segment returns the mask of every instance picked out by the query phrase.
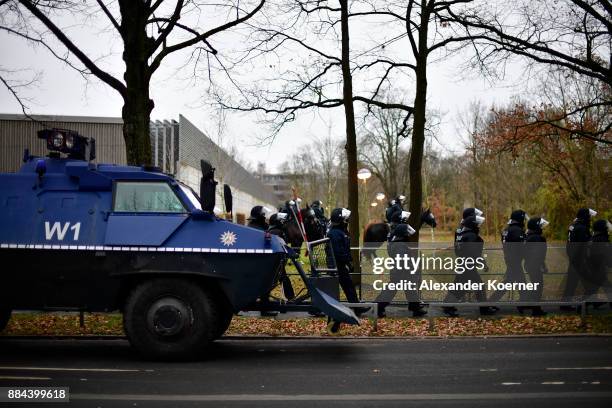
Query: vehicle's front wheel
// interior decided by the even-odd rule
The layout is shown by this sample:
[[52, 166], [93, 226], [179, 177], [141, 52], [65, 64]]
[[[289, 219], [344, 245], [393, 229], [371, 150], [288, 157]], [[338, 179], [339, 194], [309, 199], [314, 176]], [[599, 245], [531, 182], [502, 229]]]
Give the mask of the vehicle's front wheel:
[[11, 309], [5, 308], [0, 308], [0, 332], [2, 332], [6, 327], [11, 317], [11, 313], [12, 313]]
[[188, 280], [164, 278], [147, 281], [135, 287], [130, 294], [127, 300], [124, 311], [124, 329], [131, 344], [144, 355], [151, 358], [171, 359], [195, 356], [204, 351], [207, 345], [215, 336], [219, 319], [215, 305], [212, 300], [211, 296], [196, 283]]
[[230, 325], [233, 317], [233, 313], [230, 308], [223, 308], [219, 310], [219, 320], [217, 325], [217, 329], [214, 335], [214, 339], [217, 339], [223, 336], [224, 333], [226, 332]]

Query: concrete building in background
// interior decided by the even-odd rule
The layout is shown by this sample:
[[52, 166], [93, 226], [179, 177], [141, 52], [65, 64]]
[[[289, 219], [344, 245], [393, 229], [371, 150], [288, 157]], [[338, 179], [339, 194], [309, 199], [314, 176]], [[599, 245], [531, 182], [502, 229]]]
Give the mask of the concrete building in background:
[[[152, 164], [198, 191], [201, 174], [199, 160], [204, 159], [210, 162], [216, 169], [216, 177], [219, 182], [217, 190], [217, 206], [223, 211], [223, 183], [231, 186], [234, 198], [234, 216], [241, 220], [248, 216], [251, 208], [256, 205], [263, 205], [272, 208], [276, 207], [277, 200], [273, 192], [258, 179], [237, 162], [207, 136], [183, 116], [179, 114], [179, 121], [169, 120], [151, 122], [151, 133]], [[33, 120], [23, 115], [11, 114], [0, 114], [0, 172], [13, 172], [19, 169], [25, 148], [29, 148], [31, 154], [41, 156], [47, 154], [45, 142], [37, 138], [37, 131], [46, 128], [58, 128], [74, 130], [84, 136], [96, 138], [96, 162], [126, 164], [125, 144], [123, 139], [121, 118], [72, 116], [50, 116], [34, 115]]]
[[265, 185], [273, 191], [277, 205], [283, 205], [285, 201], [290, 199], [293, 195], [292, 190], [292, 181], [291, 176], [286, 174], [258, 173], [257, 176], [261, 181]]

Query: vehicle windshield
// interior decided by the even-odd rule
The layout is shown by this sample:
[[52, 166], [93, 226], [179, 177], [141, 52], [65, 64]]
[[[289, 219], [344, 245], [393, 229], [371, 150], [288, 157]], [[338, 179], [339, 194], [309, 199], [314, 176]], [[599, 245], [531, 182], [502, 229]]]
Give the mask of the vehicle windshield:
[[196, 194], [191, 188], [187, 186], [182, 183], [178, 183], [180, 188], [187, 197], [191, 204], [197, 209], [202, 210], [201, 204]]

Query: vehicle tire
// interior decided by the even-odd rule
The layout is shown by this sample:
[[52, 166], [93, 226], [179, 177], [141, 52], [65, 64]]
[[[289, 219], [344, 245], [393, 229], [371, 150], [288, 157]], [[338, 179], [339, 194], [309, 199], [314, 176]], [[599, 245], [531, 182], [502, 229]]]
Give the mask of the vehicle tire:
[[158, 359], [179, 359], [196, 356], [205, 351], [206, 347], [217, 332], [219, 318], [217, 308], [210, 295], [197, 284], [189, 280], [183, 279], [161, 278], [147, 281], [135, 287], [129, 295], [125, 306], [123, 318], [124, 328], [131, 345], [146, 357]]
[[224, 308], [219, 311], [219, 320], [217, 325], [217, 329], [214, 335], [215, 340], [223, 336], [224, 333], [226, 332], [230, 325], [233, 317], [233, 312], [228, 308]]
[[4, 309], [0, 309], [0, 332], [2, 332], [6, 327], [11, 317], [11, 313], [12, 313], [11, 309], [6, 309], [2, 308]]

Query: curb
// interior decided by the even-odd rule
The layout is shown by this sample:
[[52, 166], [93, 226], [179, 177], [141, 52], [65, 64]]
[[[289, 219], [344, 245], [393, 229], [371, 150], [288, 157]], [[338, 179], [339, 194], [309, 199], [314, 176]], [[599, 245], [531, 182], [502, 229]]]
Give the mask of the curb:
[[[220, 339], [222, 341], [262, 340], [414, 340], [412, 341], [425, 340], [468, 339], [518, 339], [541, 338], [579, 338], [602, 337], [612, 337], [612, 333], [560, 333], [556, 334], [536, 334], [514, 335], [503, 335], [445, 336], [436, 335], [426, 336], [280, 336], [258, 335], [235, 335], [225, 336]], [[0, 337], [0, 342], [2, 339], [15, 340], [127, 340], [126, 336], [111, 335], [55, 336], [17, 335], [5, 335]]]

